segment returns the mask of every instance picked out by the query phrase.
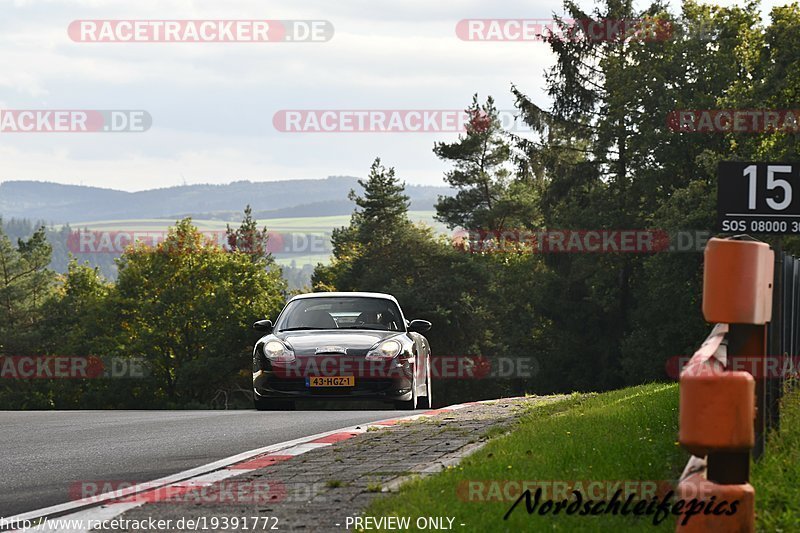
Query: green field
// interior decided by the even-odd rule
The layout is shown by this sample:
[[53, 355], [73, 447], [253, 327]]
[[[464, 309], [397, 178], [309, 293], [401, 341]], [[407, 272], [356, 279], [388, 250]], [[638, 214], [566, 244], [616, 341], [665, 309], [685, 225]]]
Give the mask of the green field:
[[[295, 251], [288, 253], [274, 253], [275, 259], [280, 265], [289, 265], [294, 262], [298, 267], [307, 264], [326, 263], [330, 260], [329, 253], [315, 253], [313, 249], [304, 250], [302, 238], [328, 239], [324, 236], [331, 234], [332, 229], [349, 225], [350, 215], [332, 216], [262, 219], [258, 220], [259, 226], [266, 226], [268, 231], [283, 234], [296, 234], [300, 244]], [[70, 227], [76, 230], [146, 232], [165, 231], [176, 222], [170, 219], [132, 219], [130, 220], [114, 220], [70, 223]], [[409, 218], [415, 222], [421, 222], [433, 226], [438, 232], [445, 233], [447, 228], [433, 219], [435, 211], [409, 211]], [[227, 224], [236, 227], [237, 223], [218, 220], [209, 220], [197, 219], [192, 222], [202, 231], [225, 231]]]
[[[288, 231], [329, 232], [334, 228], [348, 225], [350, 221], [350, 215], [288, 218], [262, 219], [258, 220], [259, 225], [265, 225], [269, 231]], [[114, 220], [70, 223], [72, 228], [84, 228], [92, 230], [154, 230], [165, 229], [175, 224], [175, 220], [169, 219], [132, 219], [128, 220]], [[444, 226], [432, 219], [436, 211], [409, 211], [409, 218], [413, 221], [425, 222], [441, 231], [445, 230]], [[236, 223], [217, 220], [210, 220], [194, 219], [193, 223], [202, 230], [224, 230], [228, 224], [235, 227]]]
[[624, 531], [675, 530], [675, 516], [668, 516], [655, 527], [652, 516], [638, 517], [605, 514], [594, 516], [528, 514], [522, 501], [505, 521], [504, 516], [513, 503], [513, 499], [493, 497], [492, 491], [477, 491], [475, 497], [464, 496], [470, 481], [487, 483], [512, 481], [584, 483], [594, 481], [673, 482], [679, 475], [689, 456], [677, 445], [678, 417], [678, 384], [651, 384], [601, 394], [575, 395], [556, 403], [530, 407], [511, 432], [492, 440], [483, 448], [454, 467], [431, 477], [411, 481], [390, 497], [375, 501], [365, 512], [370, 516], [447, 516], [456, 518], [456, 523], [464, 523], [467, 531]]

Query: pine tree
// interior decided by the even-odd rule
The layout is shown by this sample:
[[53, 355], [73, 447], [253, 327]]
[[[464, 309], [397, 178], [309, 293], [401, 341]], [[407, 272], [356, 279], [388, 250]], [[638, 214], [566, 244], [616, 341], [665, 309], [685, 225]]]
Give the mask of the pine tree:
[[371, 239], [379, 239], [386, 236], [397, 227], [408, 223], [407, 215], [409, 206], [409, 197], [404, 194], [404, 186], [395, 175], [394, 167], [384, 168], [379, 157], [374, 160], [371, 166], [369, 175], [366, 180], [359, 179], [358, 182], [364, 190], [363, 196], [359, 196], [354, 190], [350, 191], [348, 198], [356, 203], [357, 208], [353, 215], [351, 225], [356, 228], [359, 236], [363, 242], [367, 242]]
[[465, 135], [459, 135], [458, 141], [453, 143], [437, 142], [432, 150], [440, 159], [454, 163], [455, 168], [445, 173], [444, 180], [459, 191], [454, 197], [441, 196], [436, 205], [437, 219], [452, 228], [459, 227], [495, 231], [502, 231], [511, 216], [519, 209], [510, 192], [510, 172], [507, 167], [511, 154], [506, 134], [503, 130], [493, 98], [489, 96], [484, 105], [479, 104], [476, 93], [471, 104], [466, 110], [468, 119]]
[[382, 165], [380, 158], [376, 158], [370, 168], [370, 172], [366, 180], [358, 180], [359, 185], [363, 188], [363, 195], [359, 195], [352, 189], [347, 197], [357, 205], [348, 226], [334, 229], [331, 238], [333, 257], [331, 265], [318, 265], [311, 280], [316, 290], [355, 290], [356, 284], [360, 283], [373, 258], [379, 260], [391, 253], [391, 249], [398, 237], [413, 226], [408, 218], [409, 198], [404, 192], [404, 184], [398, 180], [393, 167], [387, 168]]
[[244, 218], [238, 228], [234, 229], [229, 225], [226, 225], [226, 238], [230, 251], [248, 253], [254, 261], [264, 259], [269, 263], [273, 262], [272, 256], [267, 247], [269, 237], [266, 226], [259, 230], [256, 220], [252, 219], [252, 207], [248, 204], [244, 211]]
[[48, 268], [50, 261], [52, 249], [46, 238], [44, 227], [40, 227], [27, 239], [18, 239], [15, 248], [2, 229], [2, 221], [0, 221], [0, 353], [7, 352], [18, 356], [36, 350], [39, 342], [37, 329], [43, 318], [42, 314], [43, 304], [50, 294], [55, 276]]

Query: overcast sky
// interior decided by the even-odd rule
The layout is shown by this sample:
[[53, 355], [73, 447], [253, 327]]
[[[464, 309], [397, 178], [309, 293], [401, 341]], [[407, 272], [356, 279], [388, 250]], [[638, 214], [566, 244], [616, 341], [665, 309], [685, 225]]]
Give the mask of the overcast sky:
[[[543, 73], [553, 61], [544, 42], [466, 42], [456, 38], [455, 23], [464, 18], [548, 18], [561, 11], [559, 0], [454, 0], [438, 2], [427, 0], [238, 0], [222, 2], [215, 0], [0, 0], [0, 109], [143, 109], [153, 117], [153, 127], [145, 133], [0, 133], [0, 180], [30, 179], [133, 190], [197, 183], [223, 183], [243, 179], [256, 181], [364, 174], [377, 154], [408, 183], [441, 184], [444, 166], [430, 151], [435, 141], [455, 140], [456, 133], [287, 133], [276, 131], [271, 120], [277, 111], [288, 109], [462, 109], [475, 93], [494, 96], [500, 109], [513, 109], [509, 88], [513, 82], [544, 106], [547, 102], [543, 92]], [[70, 40], [66, 30], [75, 19], [318, 19], [331, 21], [336, 31], [332, 41], [321, 43], [77, 43]], [[764, 9], [781, 2], [765, 2]]]

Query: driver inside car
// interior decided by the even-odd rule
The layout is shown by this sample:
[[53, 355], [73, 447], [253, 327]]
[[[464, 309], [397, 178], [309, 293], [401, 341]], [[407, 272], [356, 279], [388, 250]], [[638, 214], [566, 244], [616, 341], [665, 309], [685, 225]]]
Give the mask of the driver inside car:
[[398, 331], [397, 322], [392, 312], [388, 309], [384, 309], [379, 311], [365, 311], [360, 314], [355, 321], [356, 325], [369, 325], [367, 324], [379, 325], [391, 331]]

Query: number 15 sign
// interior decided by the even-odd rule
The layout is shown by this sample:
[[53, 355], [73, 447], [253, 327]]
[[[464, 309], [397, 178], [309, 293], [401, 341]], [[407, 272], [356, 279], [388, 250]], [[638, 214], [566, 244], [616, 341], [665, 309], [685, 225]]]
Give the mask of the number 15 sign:
[[800, 234], [800, 163], [790, 163], [720, 162], [718, 169], [718, 197], [717, 202], [718, 230], [728, 233], [795, 234]]

